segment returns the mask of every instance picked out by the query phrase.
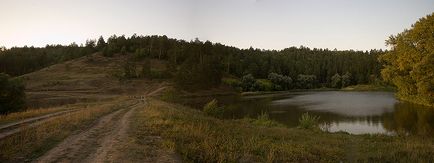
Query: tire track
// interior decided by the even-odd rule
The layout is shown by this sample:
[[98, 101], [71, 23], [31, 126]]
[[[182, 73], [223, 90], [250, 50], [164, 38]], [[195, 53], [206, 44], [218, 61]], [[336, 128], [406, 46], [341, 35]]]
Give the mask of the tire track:
[[46, 163], [47, 162], [75, 162], [80, 159], [80, 155], [86, 154], [90, 149], [84, 148], [90, 145], [97, 140], [99, 135], [103, 134], [105, 128], [111, 123], [113, 123], [113, 120], [123, 112], [125, 112], [125, 109], [120, 109], [107, 115], [99, 119], [98, 122], [89, 129], [76, 135], [73, 135], [67, 138], [62, 142], [52, 149], [47, 152], [42, 156], [35, 161], [36, 162]]
[[43, 123], [47, 120], [51, 118], [57, 117], [69, 113], [75, 112], [81, 110], [79, 109], [70, 109], [72, 110], [68, 110], [52, 113], [36, 117], [30, 118], [16, 122], [15, 122], [0, 126], [0, 140], [14, 134], [19, 132], [28, 127], [30, 127], [38, 125]]

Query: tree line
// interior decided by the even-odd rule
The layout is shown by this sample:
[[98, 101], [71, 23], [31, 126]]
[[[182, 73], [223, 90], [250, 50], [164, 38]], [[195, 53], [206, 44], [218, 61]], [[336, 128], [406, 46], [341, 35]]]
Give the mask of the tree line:
[[0, 48], [0, 72], [8, 74], [12, 76], [19, 76], [28, 73], [33, 72], [48, 66], [80, 57], [85, 55], [90, 54], [95, 52], [94, 46], [95, 42], [89, 39], [84, 47], [83, 45], [80, 46], [74, 43], [67, 46], [59, 45], [48, 45], [45, 47], [26, 47], [13, 47], [9, 49], [4, 48]]
[[[242, 49], [208, 41], [203, 42], [198, 39], [190, 41], [172, 39], [165, 36], [139, 36], [135, 34], [129, 37], [113, 35], [106, 39], [102, 37], [95, 40], [88, 40], [84, 46], [73, 44], [67, 46], [55, 45], [42, 48], [27, 47], [2, 50], [0, 54], [1, 71], [14, 76], [21, 75], [57, 63], [99, 51], [106, 57], [110, 57], [116, 54], [133, 55], [137, 59], [158, 59], [167, 61], [170, 73], [174, 76], [175, 81], [179, 86], [187, 88], [205, 88], [220, 85], [223, 75], [240, 79], [249, 74], [256, 79], [268, 79], [271, 74], [281, 75], [289, 78], [294, 84], [290, 86], [283, 86], [282, 89], [301, 88], [334, 87], [358, 84], [372, 83], [378, 81], [382, 67], [376, 58], [385, 52], [381, 50], [360, 51], [346, 50], [334, 50], [303, 47], [292, 47], [281, 50]], [[300, 82], [305, 80], [307, 83]]]
[[208, 41], [203, 42], [198, 39], [190, 41], [172, 39], [165, 36], [143, 36], [133, 35], [129, 37], [112, 35], [106, 41], [101, 37], [97, 40], [96, 49], [102, 52], [105, 56], [110, 57], [116, 54], [127, 54], [136, 55], [136, 58], [144, 58], [166, 60], [174, 77], [176, 83], [180, 86], [186, 88], [205, 88], [219, 85], [223, 76], [229, 76], [240, 80], [245, 76], [250, 74], [254, 79], [269, 79], [270, 75], [275, 74], [287, 77], [293, 84], [289, 86], [282, 86], [278, 89], [333, 87], [338, 88], [349, 85], [374, 83], [379, 81], [382, 65], [377, 61], [378, 56], [386, 51], [380, 50], [360, 51], [346, 50], [312, 49], [305, 47], [292, 47], [281, 50], [267, 50], [250, 48], [248, 49], [242, 49]]

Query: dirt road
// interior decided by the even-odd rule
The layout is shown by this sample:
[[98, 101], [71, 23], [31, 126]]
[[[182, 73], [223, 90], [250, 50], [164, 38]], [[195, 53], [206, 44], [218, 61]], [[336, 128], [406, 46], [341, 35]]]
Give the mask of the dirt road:
[[[130, 145], [132, 145], [132, 139], [129, 134], [131, 117], [140, 109], [146, 109], [146, 102], [138, 102], [135, 104], [113, 112], [107, 115], [102, 117], [88, 129], [77, 134], [70, 136], [56, 146], [34, 161], [35, 162], [93, 162], [149, 162], [152, 160], [164, 160], [164, 162], [178, 162], [177, 159], [167, 159], [167, 155], [162, 154], [152, 155], [153, 158], [143, 158], [142, 155], [140, 160], [133, 158], [129, 158], [130, 155], [128, 150]], [[159, 157], [164, 157], [164, 159], [160, 159]]]

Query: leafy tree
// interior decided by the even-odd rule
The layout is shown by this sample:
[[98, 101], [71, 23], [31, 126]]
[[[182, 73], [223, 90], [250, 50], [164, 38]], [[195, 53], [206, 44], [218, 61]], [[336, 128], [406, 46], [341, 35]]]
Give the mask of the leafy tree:
[[250, 91], [254, 90], [254, 87], [253, 87], [256, 81], [254, 77], [252, 76], [254, 75], [249, 74], [244, 76], [243, 76], [241, 80], [241, 86], [243, 91]]
[[385, 43], [391, 47], [391, 51], [388, 52], [381, 56], [380, 60], [384, 62], [384, 69], [382, 69], [381, 73], [384, 79], [389, 82], [394, 84], [397, 88], [397, 96], [401, 99], [427, 105], [434, 106], [434, 34], [434, 12], [432, 14], [418, 20], [412, 27], [412, 28], [396, 35], [390, 37]]
[[24, 108], [25, 104], [25, 99], [24, 86], [20, 80], [18, 79], [11, 79], [9, 75], [2, 73], [0, 73], [0, 114], [3, 114], [18, 111]]
[[292, 81], [291, 77], [286, 76], [275, 73], [271, 73], [268, 75], [268, 79], [274, 84], [274, 89], [277, 90], [287, 90], [291, 88]]
[[331, 81], [332, 79], [331, 84], [331, 86], [334, 88], [341, 88], [342, 84], [342, 80], [341, 76], [337, 73], [333, 76], [332, 75]]
[[314, 75], [309, 75], [299, 74], [297, 78], [297, 82], [298, 88], [307, 89], [315, 88], [316, 86], [316, 76]]
[[351, 73], [347, 72], [345, 74], [341, 76], [341, 79], [342, 87], [346, 87], [350, 85], [351, 83]]
[[105, 48], [106, 44], [106, 43], [103, 37], [101, 36], [100, 36], [97, 42], [96, 47], [98, 50], [103, 50]]

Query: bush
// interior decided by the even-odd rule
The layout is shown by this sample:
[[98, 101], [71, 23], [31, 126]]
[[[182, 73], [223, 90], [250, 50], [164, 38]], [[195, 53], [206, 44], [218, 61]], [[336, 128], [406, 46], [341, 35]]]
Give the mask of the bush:
[[231, 78], [223, 78], [222, 81], [223, 83], [232, 87], [235, 88], [241, 87], [241, 81], [237, 79]]
[[203, 110], [207, 115], [219, 118], [223, 118], [224, 112], [224, 110], [218, 107], [218, 101], [215, 99], [213, 99], [204, 106]]
[[313, 129], [318, 127], [318, 121], [320, 117], [318, 116], [309, 115], [307, 112], [303, 114], [302, 115], [299, 120], [299, 128], [306, 129]]
[[257, 117], [258, 118], [253, 121], [253, 124], [261, 126], [272, 127], [281, 126], [281, 124], [275, 121], [270, 119], [268, 114], [263, 112], [262, 114]]
[[272, 84], [269, 80], [265, 79], [259, 79], [257, 80], [256, 80], [253, 86], [253, 90], [258, 91], [272, 91], [273, 89], [273, 82]]
[[0, 73], [0, 114], [4, 114], [21, 110], [25, 107], [25, 99], [24, 86], [21, 80], [17, 79], [11, 79], [9, 75], [2, 73]]

